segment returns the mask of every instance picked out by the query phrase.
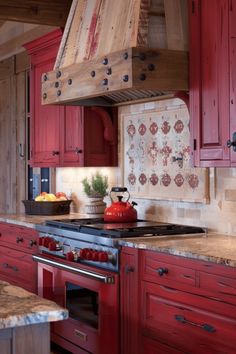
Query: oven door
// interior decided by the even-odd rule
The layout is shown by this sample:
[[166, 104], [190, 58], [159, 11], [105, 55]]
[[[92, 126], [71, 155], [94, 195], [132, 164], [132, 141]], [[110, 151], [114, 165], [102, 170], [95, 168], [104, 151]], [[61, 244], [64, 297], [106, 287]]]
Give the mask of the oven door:
[[119, 353], [119, 343], [118, 339], [119, 331], [119, 278], [118, 274], [111, 273], [107, 274], [105, 271], [96, 272], [96, 270], [83, 266], [73, 265], [53, 259], [42, 256], [33, 256], [34, 260], [38, 262], [38, 294], [43, 297], [54, 301], [63, 307], [67, 308], [69, 312], [69, 319], [53, 323], [52, 328], [52, 339], [69, 350], [74, 353], [86, 353], [82, 350], [95, 354]]

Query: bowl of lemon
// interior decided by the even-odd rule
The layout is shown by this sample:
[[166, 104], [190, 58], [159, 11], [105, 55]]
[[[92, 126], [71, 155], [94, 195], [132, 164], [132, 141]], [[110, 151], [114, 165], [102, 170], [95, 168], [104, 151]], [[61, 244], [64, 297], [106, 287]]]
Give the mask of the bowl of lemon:
[[70, 212], [70, 205], [72, 201], [72, 200], [68, 199], [68, 198], [64, 192], [50, 193], [43, 192], [36, 196], [34, 200], [22, 200], [23, 203], [25, 207], [25, 213], [28, 215], [60, 215], [69, 214]]

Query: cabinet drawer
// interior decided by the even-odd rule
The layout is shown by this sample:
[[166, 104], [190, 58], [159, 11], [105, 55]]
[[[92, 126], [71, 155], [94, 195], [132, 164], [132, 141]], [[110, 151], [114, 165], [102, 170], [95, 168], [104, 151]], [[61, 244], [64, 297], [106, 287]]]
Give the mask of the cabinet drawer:
[[4, 276], [5, 280], [9, 281], [11, 283], [13, 280], [13, 283], [23, 287], [27, 286], [27, 288], [36, 288], [37, 280], [36, 274], [37, 274], [36, 270], [36, 266], [35, 262], [33, 262], [31, 254], [26, 254], [23, 252], [18, 251], [4, 247], [0, 247], [0, 277]]
[[142, 279], [154, 282], [154, 283], [163, 284], [176, 285], [177, 283], [184, 284], [192, 286], [196, 286], [196, 274], [195, 270], [181, 266], [177, 264], [173, 264], [166, 262], [166, 257], [158, 253], [146, 251], [142, 252], [141, 259], [141, 267]]
[[222, 275], [217, 275], [206, 273], [199, 272], [199, 282], [200, 288], [213, 292], [215, 297], [218, 297], [225, 300], [226, 301], [231, 303], [236, 304], [236, 277], [232, 278], [226, 277]]
[[141, 340], [142, 342], [142, 349], [141, 353], [150, 354], [158, 354], [156, 353], [163, 354], [183, 354], [183, 352], [176, 349], [168, 346], [155, 340], [153, 340], [144, 336], [143, 336]]
[[36, 230], [24, 227], [17, 226], [10, 224], [0, 223], [0, 244], [2, 245], [6, 245], [10, 247], [14, 247], [16, 249], [22, 250], [26, 250], [27, 252], [34, 253], [37, 251], [38, 247], [38, 234]]
[[236, 307], [222, 302], [183, 292], [160, 285], [142, 282], [142, 318], [141, 322], [143, 335], [154, 336], [157, 340], [177, 348], [187, 353], [196, 354], [202, 353], [207, 354], [231, 354], [235, 353], [236, 339], [235, 335], [236, 317]]

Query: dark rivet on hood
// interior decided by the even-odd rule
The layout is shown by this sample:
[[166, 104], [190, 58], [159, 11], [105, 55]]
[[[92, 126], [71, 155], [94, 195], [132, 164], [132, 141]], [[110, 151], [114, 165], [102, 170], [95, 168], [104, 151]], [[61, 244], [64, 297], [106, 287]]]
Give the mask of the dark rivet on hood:
[[123, 57], [126, 61], [128, 58], [128, 53], [126, 52], [123, 54]]
[[46, 74], [43, 76], [43, 80], [46, 81], [47, 81], [48, 78]]
[[72, 79], [69, 79], [68, 81], [68, 85], [71, 85], [72, 83]]
[[108, 84], [108, 79], [104, 79], [102, 82], [102, 86], [103, 84], [104, 86]]
[[96, 74], [94, 70], [92, 71], [91, 71], [90, 75], [92, 76], [90, 77], [95, 77]]
[[46, 99], [47, 98], [47, 94], [45, 92], [43, 95], [43, 99]]
[[58, 88], [59, 86], [59, 82], [55, 82], [55, 88]]
[[148, 65], [148, 70], [150, 71], [154, 71], [155, 69], [155, 65], [151, 63], [149, 64]]
[[59, 78], [61, 76], [61, 72], [59, 70], [56, 74], [56, 78]]
[[146, 80], [146, 76], [143, 72], [141, 75], [140, 73], [139, 79], [142, 81]]
[[146, 54], [144, 53], [139, 53], [139, 57], [141, 61], [142, 59], [144, 61], [146, 58]]
[[61, 95], [61, 91], [59, 89], [57, 92], [57, 96], [60, 96]]
[[126, 82], [128, 82], [129, 78], [129, 76], [128, 75], [124, 75], [123, 77], [123, 81]]
[[110, 68], [109, 67], [106, 71], [107, 76], [108, 75], [111, 75], [112, 73], [112, 69]]
[[108, 58], [104, 58], [102, 62], [104, 64], [102, 65], [107, 65], [108, 63]]

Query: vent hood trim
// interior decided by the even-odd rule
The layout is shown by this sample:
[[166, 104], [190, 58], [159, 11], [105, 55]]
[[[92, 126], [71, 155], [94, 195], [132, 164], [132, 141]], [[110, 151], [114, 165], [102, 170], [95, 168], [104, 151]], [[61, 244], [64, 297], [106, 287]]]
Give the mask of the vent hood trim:
[[109, 106], [145, 99], [156, 98], [164, 95], [168, 95], [177, 91], [188, 91], [188, 52], [164, 49], [153, 49], [138, 47], [128, 48], [128, 49], [110, 53], [105, 56], [65, 67], [43, 74], [42, 79], [42, 104], [98, 105]]

